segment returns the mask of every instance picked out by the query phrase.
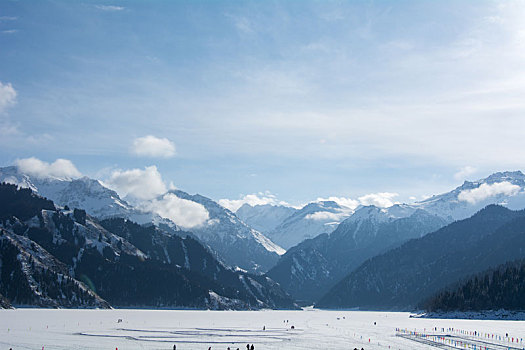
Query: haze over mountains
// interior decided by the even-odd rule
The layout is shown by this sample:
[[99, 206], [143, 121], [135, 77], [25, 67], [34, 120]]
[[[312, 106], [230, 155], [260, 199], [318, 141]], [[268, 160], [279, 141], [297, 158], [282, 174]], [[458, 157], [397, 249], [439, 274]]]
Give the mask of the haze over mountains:
[[[193, 195], [174, 188], [152, 198], [122, 198], [101, 181], [84, 177], [41, 177], [25, 173], [15, 166], [0, 168], [0, 182], [15, 184], [51, 200], [61, 208], [42, 208], [40, 223], [50, 234], [63, 239], [64, 233], [54, 226], [46, 226], [46, 217], [59, 217], [80, 230], [72, 238], [75, 252], [99, 250], [99, 255], [84, 272], [88, 272], [98, 290], [107, 290], [104, 299], [111, 304], [126, 305], [144, 302], [131, 298], [118, 299], [102, 281], [110, 275], [101, 276], [91, 267], [102, 266], [111, 273], [120, 262], [111, 257], [125, 255], [150, 261], [147, 269], [141, 266], [136, 273], [172, 264], [179, 257], [177, 265], [195, 272], [200, 275], [198, 285], [205, 286], [197, 299], [192, 296], [184, 297], [184, 304], [199, 307], [291, 307], [293, 299], [305, 304], [316, 303], [321, 307], [351, 307], [405, 309], [416, 307], [423, 296], [428, 297], [458, 279], [506, 261], [504, 256], [495, 252], [494, 259], [478, 263], [477, 268], [459, 263], [453, 254], [448, 261], [458, 263], [442, 273], [441, 283], [426, 285], [421, 279], [405, 280], [401, 275], [391, 280], [385, 276], [395, 276], [394, 269], [405, 264], [423, 267], [438, 263], [430, 261], [432, 254], [420, 256], [417, 251], [425, 251], [418, 245], [445, 234], [439, 232], [454, 232], [458, 219], [473, 232], [480, 216], [497, 226], [485, 225], [486, 237], [496, 237], [496, 232], [509, 244], [519, 242], [521, 231], [515, 227], [505, 230], [503, 217], [515, 218], [516, 214], [508, 209], [525, 209], [525, 175], [519, 171], [496, 173], [484, 179], [464, 183], [452, 191], [410, 204], [395, 204], [385, 207], [370, 205], [347, 205], [331, 200], [317, 200], [298, 208], [285, 205], [242, 205], [234, 212], [199, 194]], [[54, 271], [81, 266], [72, 260], [64, 261], [51, 252], [58, 247], [24, 233], [19, 239], [15, 227], [34, 227], [35, 223], [27, 222], [39, 212], [32, 212], [33, 216], [3, 223], [3, 247], [28, 252], [31, 240], [49, 252], [48, 263], [58, 259], [65, 267], [48, 269]], [[93, 243], [79, 245], [78, 240], [97, 241], [89, 231], [102, 230], [102, 241], [110, 242], [106, 254], [103, 247]], [[461, 241], [454, 241], [458, 233], [446, 238], [438, 238], [441, 256], [446, 256], [448, 244], [456, 244], [463, 248]], [[75, 302], [40, 301], [38, 305], [98, 305], [85, 294], [83, 303]], [[209, 262], [186, 264], [188, 244], [198, 247], [196, 255]], [[480, 253], [489, 238], [468, 236], [464, 240], [467, 245], [479, 241], [475, 247]], [[77, 222], [72, 217], [74, 207], [87, 213], [85, 224]], [[174, 305], [178, 302], [167, 295], [158, 295], [158, 305]], [[16, 304], [24, 303], [21, 298], [8, 293], [6, 288], [2, 295]], [[209, 264], [226, 276], [223, 281], [214, 274], [210, 283]], [[183, 272], [169, 270], [164, 278], [177, 279]], [[477, 261], [467, 248], [460, 253]], [[154, 243], [143, 244], [144, 234]], [[361, 285], [366, 285], [375, 291], [365, 292]], [[498, 203], [500, 210], [485, 206]], [[194, 284], [196, 277], [183, 277]], [[120, 280], [124, 277], [113, 275], [112, 280]], [[123, 246], [132, 250], [122, 253]], [[128, 265], [137, 268], [138, 261]], [[246, 276], [244, 270], [256, 274]], [[75, 280], [76, 272], [68, 275]], [[92, 229], [82, 229], [88, 223]], [[522, 258], [518, 251], [513, 257]], [[36, 267], [31, 274], [40, 273]]]
[[[263, 228], [262, 232], [275, 242], [284, 248], [288, 249], [309, 238], [313, 238], [322, 233], [327, 233], [331, 232], [336, 228], [338, 224], [353, 213], [353, 209], [340, 205], [333, 201], [317, 201], [306, 204], [302, 209], [296, 209], [289, 207], [268, 205], [252, 207], [246, 204], [237, 211], [236, 215], [248, 224], [254, 223]], [[276, 216], [282, 216], [282, 220], [277, 223]], [[284, 217], [285, 208], [288, 215]]]

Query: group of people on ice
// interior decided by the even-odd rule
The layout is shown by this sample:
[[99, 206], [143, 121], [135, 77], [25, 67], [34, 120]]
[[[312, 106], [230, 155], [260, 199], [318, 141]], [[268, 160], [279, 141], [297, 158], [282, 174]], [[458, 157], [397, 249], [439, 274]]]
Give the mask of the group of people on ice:
[[[247, 344], [246, 347], [247, 350], [254, 350], [255, 348], [253, 344], [252, 343], [250, 347], [250, 344]], [[209, 347], [208, 350], [212, 350], [212, 347]], [[227, 349], [228, 350], [232, 350], [229, 346]], [[240, 350], [238, 347], [236, 350]], [[175, 350], [175, 346], [174, 349]]]

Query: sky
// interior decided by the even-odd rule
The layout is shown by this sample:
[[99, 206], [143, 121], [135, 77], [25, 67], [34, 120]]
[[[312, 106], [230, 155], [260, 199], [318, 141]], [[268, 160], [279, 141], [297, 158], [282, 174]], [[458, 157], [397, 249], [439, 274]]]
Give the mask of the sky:
[[234, 207], [246, 202], [301, 204], [319, 198], [366, 201], [407, 202], [450, 190], [466, 180], [476, 180], [496, 171], [524, 169], [525, 159], [525, 1], [149, 1], [29, 1], [2, 0], [0, 10], [0, 165], [29, 164], [51, 174], [58, 169], [73, 176], [88, 175], [120, 188], [120, 193], [145, 185], [157, 194], [172, 188], [199, 193]]

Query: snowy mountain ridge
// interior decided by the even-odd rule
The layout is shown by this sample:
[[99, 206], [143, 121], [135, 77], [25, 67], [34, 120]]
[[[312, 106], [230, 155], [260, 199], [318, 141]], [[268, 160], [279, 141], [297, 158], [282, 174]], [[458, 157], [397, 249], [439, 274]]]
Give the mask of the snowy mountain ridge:
[[[84, 209], [89, 215], [102, 219], [117, 217], [129, 219], [140, 224], [153, 224], [173, 233], [182, 233], [181, 229], [169, 218], [163, 217], [149, 209], [147, 205], [134, 206], [119, 197], [116, 192], [104, 186], [103, 182], [85, 177], [76, 179], [50, 178], [40, 178], [21, 173], [16, 166], [0, 168], [0, 182], [5, 182], [31, 189], [42, 196], [50, 199], [59, 205]], [[217, 253], [219, 259], [232, 266], [237, 266], [249, 271], [263, 272], [270, 268], [285, 251], [261, 233], [253, 229], [244, 223], [231, 212], [210, 199], [200, 195], [191, 195], [179, 190], [172, 190], [167, 193], [181, 199], [201, 204], [209, 214], [209, 218], [204, 225], [192, 228], [192, 232]]]
[[[277, 205], [262, 205], [252, 206], [245, 204], [234, 213], [224, 208], [209, 198], [199, 195], [190, 195], [180, 190], [171, 190], [168, 194], [201, 206], [209, 217], [204, 224], [189, 229], [214, 250], [222, 261], [249, 271], [262, 271], [272, 267], [279, 255], [307, 239], [314, 238], [323, 233], [331, 233], [344, 221], [352, 222], [385, 223], [397, 219], [409, 217], [419, 209], [450, 222], [468, 217], [487, 205], [497, 203], [512, 209], [520, 209], [525, 207], [525, 175], [520, 171], [493, 173], [486, 178], [471, 182], [467, 181], [453, 190], [412, 204], [396, 204], [385, 209], [373, 206], [360, 206], [354, 209], [343, 206], [333, 201], [318, 201], [309, 203], [300, 209]], [[40, 178], [22, 173], [16, 166], [0, 168], [0, 180], [33, 189], [43, 196], [51, 199], [60, 205], [85, 209], [88, 214], [98, 218], [124, 217], [141, 224], [154, 224], [173, 233], [182, 232], [173, 219], [146, 205], [142, 205], [122, 199], [116, 192], [106, 187], [101, 181], [84, 177], [72, 179], [68, 178]], [[374, 230], [365, 230], [370, 234]]]
[[93, 219], [83, 210], [58, 208], [52, 201], [43, 198], [26, 188], [20, 188], [11, 184], [0, 184], [0, 293], [15, 305], [37, 305], [49, 307], [95, 307], [102, 303], [123, 306], [180, 306], [204, 308], [243, 308], [294, 307], [293, 302], [274, 281], [265, 276], [236, 271], [217, 260], [203, 244], [190, 236], [183, 237], [168, 233], [154, 226], [143, 226], [123, 218], [113, 218], [102, 220]]
[[353, 214], [339, 224], [335, 230], [328, 234], [321, 234], [314, 238], [302, 242], [287, 251], [273, 269], [269, 271], [269, 275], [283, 286], [286, 290], [297, 298], [311, 301], [320, 296], [319, 292], [356, 268], [365, 261], [381, 253], [400, 245], [410, 239], [419, 238], [452, 222], [470, 217], [481, 209], [490, 204], [501, 204], [511, 209], [523, 209], [525, 205], [525, 175], [518, 171], [497, 173], [486, 178], [473, 182], [466, 182], [452, 191], [412, 204], [397, 204], [387, 208], [381, 208], [374, 206], [366, 206], [358, 207]]
[[448, 221], [460, 220], [471, 216], [481, 209], [490, 204], [499, 204], [514, 210], [525, 208], [525, 175], [520, 171], [497, 172], [485, 178], [475, 181], [466, 181], [461, 185], [451, 191], [428, 198], [424, 200], [409, 204], [398, 204], [385, 208], [380, 208], [373, 205], [357, 207], [353, 214], [345, 220], [350, 221], [358, 221], [364, 219], [370, 219], [378, 222], [382, 222], [411, 216], [417, 210], [424, 210], [430, 214], [438, 216]]
[[[490, 204], [499, 204], [512, 209], [520, 209], [525, 207], [525, 175], [520, 171], [507, 171], [495, 173], [483, 179], [475, 181], [466, 181], [461, 185], [451, 191], [431, 197], [427, 199], [413, 203], [395, 204], [389, 207], [383, 208], [372, 205], [365, 206], [361, 205], [354, 209], [344, 207], [333, 201], [317, 201], [306, 204], [303, 208], [299, 209], [269, 205], [262, 205], [252, 206], [245, 204], [236, 212], [237, 216], [247, 223], [260, 228], [262, 232], [272, 240], [287, 250], [309, 238], [313, 238], [323, 233], [332, 233], [343, 221], [356, 222], [366, 220], [372, 222], [383, 223], [397, 219], [409, 217], [418, 210], [423, 210], [431, 215], [440, 217], [448, 222], [459, 220], [469, 217], [484, 207]], [[289, 210], [291, 214], [283, 219], [283, 210]], [[283, 220], [277, 224], [278, 218]]]
[[268, 204], [262, 205], [252, 205], [245, 203], [235, 213], [235, 215], [248, 225], [261, 232], [267, 234], [272, 231], [287, 218], [297, 211], [298, 209], [289, 206]]
[[14, 166], [0, 168], [0, 182], [4, 182], [14, 184], [25, 188], [29, 188], [44, 197], [51, 199], [58, 205], [84, 209], [89, 215], [100, 218], [121, 217], [125, 217], [138, 223], [143, 224], [152, 222], [158, 224], [163, 223], [169, 226], [175, 231], [179, 230], [176, 225], [168, 220], [163, 219], [156, 214], [138, 209], [122, 199], [119, 196], [116, 192], [108, 188], [98, 180], [92, 179], [85, 176], [77, 179], [49, 177], [41, 178], [22, 173]]
[[354, 213], [352, 209], [347, 207], [342, 206], [333, 201], [320, 201], [309, 203], [299, 210], [295, 211], [292, 215], [287, 218], [272, 231], [268, 233], [269, 238], [279, 244], [284, 248], [288, 249], [307, 239], [317, 237], [319, 234], [332, 232], [338, 225], [342, 221]]
[[430, 213], [437, 215], [451, 221], [464, 219], [471, 216], [478, 211], [490, 204], [499, 204], [514, 210], [525, 208], [525, 175], [520, 171], [507, 171], [494, 173], [487, 177], [476, 181], [466, 181], [460, 186], [449, 192], [433, 196], [427, 199], [411, 204], [413, 207], [423, 209]]
[[201, 240], [210, 246], [213, 250], [217, 252], [219, 257], [229, 265], [236, 266], [246, 270], [256, 272], [265, 271], [275, 264], [280, 255], [284, 254], [285, 250], [271, 240], [260, 232], [250, 227], [229, 210], [210, 199], [201, 195], [191, 195], [185, 192], [178, 190], [170, 190], [168, 193], [172, 194], [182, 199], [192, 201], [201, 204], [208, 211], [209, 217], [207, 224], [193, 228], [192, 232]]

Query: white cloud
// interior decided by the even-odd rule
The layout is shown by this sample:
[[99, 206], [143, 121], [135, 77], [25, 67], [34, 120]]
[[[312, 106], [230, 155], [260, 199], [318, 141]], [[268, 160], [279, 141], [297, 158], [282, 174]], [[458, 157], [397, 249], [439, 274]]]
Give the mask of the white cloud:
[[54, 178], [65, 179], [78, 178], [82, 175], [70, 160], [64, 159], [58, 159], [51, 163], [45, 162], [33, 157], [29, 158], [17, 160], [15, 163], [20, 172], [41, 178]]
[[349, 216], [345, 213], [336, 213], [323, 211], [319, 211], [314, 213], [306, 215], [305, 218], [306, 219], [322, 221], [328, 221], [326, 220], [336, 221], [340, 221], [341, 218], [345, 216]]
[[466, 167], [461, 168], [458, 172], [454, 174], [454, 178], [459, 181], [462, 180], [464, 180], [471, 175], [475, 174], [477, 171], [477, 169], [473, 167], [469, 166], [464, 166]]
[[245, 195], [241, 198], [236, 200], [225, 199], [221, 199], [217, 202], [225, 208], [229, 209], [230, 211], [235, 212], [244, 204], [248, 204], [252, 206], [259, 205], [268, 205], [266, 204], [275, 205], [280, 205], [289, 206], [288, 202], [280, 201], [275, 196], [268, 191], [264, 192], [260, 192], [255, 194], [251, 194]]
[[365, 195], [358, 198], [360, 203], [363, 205], [374, 205], [381, 208], [386, 208], [398, 203], [392, 200], [399, 195], [397, 194], [399, 193], [382, 192], [378, 193], [374, 193]]
[[142, 137], [136, 138], [133, 143], [132, 152], [139, 156], [152, 157], [169, 158], [175, 155], [176, 151], [175, 144], [166, 138], [158, 138], [151, 135]]
[[15, 89], [12, 87], [11, 83], [7, 83], [5, 84], [1, 82], [0, 83], [0, 113], [1, 113], [9, 107], [15, 104], [16, 102], [17, 93]]
[[105, 182], [108, 186], [116, 191], [123, 197], [128, 196], [143, 200], [147, 200], [152, 199], [166, 192], [167, 192], [167, 187], [162, 178], [156, 166], [150, 166], [143, 169], [134, 169], [122, 171], [119, 170], [113, 171], [109, 179]]
[[209, 220], [209, 214], [203, 205], [195, 202], [179, 198], [174, 193], [167, 193], [159, 200], [155, 199], [148, 203], [144, 204], [145, 209], [152, 211], [163, 217], [171, 220], [181, 227], [188, 229], [204, 225]]
[[469, 190], [465, 190], [459, 193], [458, 198], [461, 201], [465, 201], [472, 204], [482, 201], [488, 198], [504, 194], [502, 195], [511, 196], [517, 194], [521, 190], [520, 186], [511, 183], [507, 181], [497, 183], [489, 184], [485, 183], [476, 188]]
[[348, 197], [342, 197], [332, 196], [325, 198], [317, 198], [317, 202], [322, 201], [335, 201], [338, 205], [349, 208], [353, 210], [357, 208], [360, 205], [368, 206], [369, 205], [374, 205], [378, 207], [383, 208], [389, 207], [397, 203], [392, 199], [398, 196], [398, 193], [382, 192], [379, 193], [375, 193], [367, 194], [362, 196], [357, 199], [353, 199]]
[[0, 135], [5, 137], [8, 136], [15, 136], [20, 134], [18, 127], [9, 120], [9, 117], [6, 112], [4, 117], [2, 117], [7, 108], [15, 104], [16, 102], [17, 93], [10, 83], [2, 84], [4, 83], [0, 82]]
[[209, 218], [208, 211], [201, 204], [188, 200], [179, 198], [174, 193], [165, 193], [170, 189], [174, 189], [175, 187], [172, 182], [168, 185], [164, 182], [161, 175], [156, 166], [150, 166], [143, 169], [119, 170], [114, 170], [104, 184], [118, 192], [123, 197], [128, 196], [139, 200], [137, 205], [142, 209], [156, 213], [161, 216], [171, 220], [181, 227], [188, 229], [206, 224]]
[[5, 34], [14, 34], [18, 32], [18, 30], [16, 29], [9, 29], [7, 30], [3, 30], [2, 33]]
[[97, 9], [110, 12], [121, 11], [125, 9], [126, 8], [121, 6], [107, 5], [95, 5], [95, 6]]
[[[340, 220], [342, 216], [347, 216], [353, 212], [359, 205], [374, 205], [381, 208], [386, 208], [398, 203], [392, 199], [400, 195], [397, 193], [382, 192], [378, 193], [373, 193], [362, 196], [357, 199], [353, 199], [349, 197], [339, 197], [335, 196], [323, 197], [317, 197], [316, 202], [332, 201], [344, 208], [338, 213], [321, 211], [309, 214], [304, 218], [315, 220], [332, 220], [336, 221]], [[218, 203], [235, 213], [242, 205], [247, 204], [252, 206], [259, 205], [278, 205], [291, 206], [298, 209], [302, 208], [305, 204], [297, 206], [293, 206], [286, 202], [278, 200], [271, 192], [267, 191], [242, 196], [242, 198], [236, 200], [224, 199], [220, 199]], [[410, 199], [416, 200], [415, 196]]]
[[341, 197], [331, 196], [327, 198], [317, 198], [317, 202], [324, 201], [333, 201], [337, 203], [338, 205], [346, 207], [351, 209], [355, 209], [360, 203], [359, 201], [351, 198]]

